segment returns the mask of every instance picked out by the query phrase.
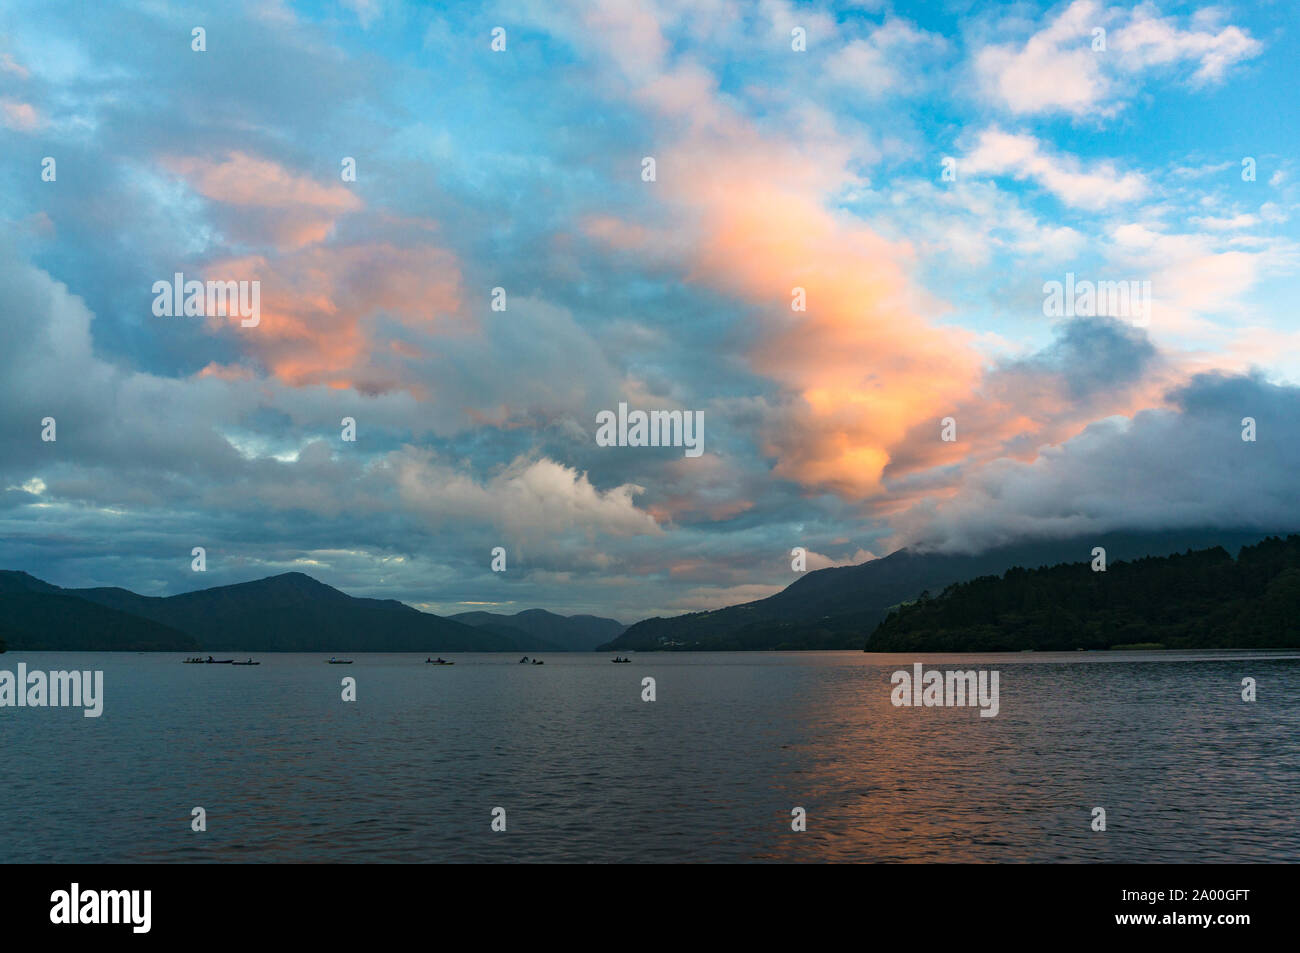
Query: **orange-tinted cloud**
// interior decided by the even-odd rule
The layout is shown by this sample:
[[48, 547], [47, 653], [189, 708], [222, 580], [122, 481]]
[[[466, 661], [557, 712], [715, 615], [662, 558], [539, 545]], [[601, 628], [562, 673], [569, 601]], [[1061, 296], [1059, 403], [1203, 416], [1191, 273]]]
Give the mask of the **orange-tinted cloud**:
[[[853, 180], [844, 169], [848, 154], [842, 145], [817, 142], [800, 147], [765, 135], [719, 100], [706, 72], [688, 67], [663, 71], [636, 89], [636, 97], [683, 131], [674, 143], [656, 150], [658, 181], [650, 186], [677, 205], [692, 228], [688, 279], [753, 304], [757, 315], [749, 356], [753, 368], [783, 385], [788, 403], [765, 432], [766, 450], [776, 458], [775, 473], [802, 484], [860, 498], [882, 493], [881, 476], [890, 459], [888, 450], [915, 423], [970, 392], [978, 379], [981, 361], [963, 332], [936, 328], [926, 320], [906, 274], [911, 250], [883, 239], [861, 223], [828, 209], [827, 196]], [[588, 234], [623, 250], [642, 241], [661, 245], [671, 239], [643, 228], [599, 218], [588, 221]], [[791, 311], [794, 288], [806, 290], [807, 312]]]
[[278, 163], [235, 151], [218, 160], [206, 157], [171, 156], [162, 160], [163, 167], [186, 180], [199, 194], [218, 204], [217, 212], [223, 227], [236, 237], [251, 244], [284, 248], [296, 248], [323, 241], [330, 233], [339, 217], [362, 208], [362, 201], [342, 183], [323, 184], [294, 173]]
[[209, 279], [260, 281], [262, 318], [256, 327], [240, 327], [240, 316], [210, 319], [227, 323], [273, 376], [290, 385], [355, 386], [370, 393], [406, 386], [399, 368], [389, 361], [389, 354], [400, 358], [403, 349], [392, 349], [380, 332], [381, 321], [392, 321], [420, 335], [463, 333], [467, 326], [460, 316], [460, 271], [454, 255], [436, 246], [399, 247], [387, 242], [344, 246], [317, 245], [274, 258], [258, 256], [212, 262], [204, 271]]
[[227, 381], [250, 380], [254, 377], [253, 372], [250, 368], [236, 364], [224, 365], [214, 362], [210, 362], [196, 375], [201, 378], [212, 378]]
[[[412, 332], [412, 337], [460, 332], [464, 326], [460, 318], [460, 268], [455, 256], [422, 235], [414, 244], [380, 240], [351, 244], [328, 242], [341, 216], [366, 213], [367, 223], [379, 232], [433, 233], [433, 223], [365, 211], [361, 200], [343, 184], [317, 182], [269, 160], [235, 151], [220, 159], [171, 156], [162, 160], [163, 167], [182, 178], [209, 201], [224, 234], [264, 250], [258, 254], [212, 260], [202, 267], [205, 280], [260, 282], [260, 320], [255, 326], [241, 327], [242, 316], [209, 319], [215, 329], [231, 327], [243, 346], [277, 379], [293, 386], [315, 385], [378, 392], [404, 387], [416, 393], [421, 389], [403, 373], [403, 364], [423, 353], [417, 343], [382, 337], [382, 322], [393, 322]], [[210, 364], [200, 373], [205, 376], [225, 376], [229, 371]]]
[[[1167, 380], [1147, 369], [1079, 398], [1065, 368], [1040, 366], [1022, 374], [988, 366], [968, 331], [937, 326], [932, 316], [941, 310], [912, 280], [912, 249], [878, 235], [866, 222], [835, 210], [837, 195], [862, 185], [851, 171], [862, 150], [811, 112], [794, 109], [771, 130], [738, 112], [718, 91], [712, 74], [680, 57], [670, 65], [660, 42], [644, 37], [631, 66], [618, 61], [629, 96], [660, 119], [666, 141], [654, 146], [658, 180], [645, 186], [674, 210], [672, 229], [598, 216], [584, 222], [586, 235], [618, 251], [685, 263], [687, 279], [751, 304], [750, 366], [781, 386], [784, 396], [765, 421], [764, 442], [777, 474], [813, 490], [829, 490], [850, 499], [870, 501], [877, 510], [895, 509], [918, 496], [947, 494], [957, 477], [943, 468], [1004, 456], [1032, 459], [1042, 446], [1067, 440], [1096, 418], [1159, 404]], [[611, 12], [591, 27], [604, 30], [607, 40], [645, 26], [635, 14], [616, 23]], [[940, 419], [957, 416], [962, 437], [954, 444], [939, 440]], [[807, 311], [790, 309], [795, 288], [806, 293]]]

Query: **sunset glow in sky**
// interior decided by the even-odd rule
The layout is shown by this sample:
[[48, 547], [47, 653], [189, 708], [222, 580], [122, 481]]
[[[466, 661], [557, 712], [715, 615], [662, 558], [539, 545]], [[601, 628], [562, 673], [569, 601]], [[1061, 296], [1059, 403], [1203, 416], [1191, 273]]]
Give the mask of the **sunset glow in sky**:
[[[354, 594], [398, 599], [435, 612], [538, 607], [635, 619], [758, 599], [790, 584], [790, 548], [807, 547], [810, 569], [860, 562], [909, 544], [961, 551], [1032, 536], [1204, 526], [1296, 530], [1300, 441], [1300, 228], [1300, 114], [1294, 94], [1300, 25], [1291, 2], [1010, 4], [693, 0], [439, 4], [349, 0], [335, 3], [0, 3], [0, 564], [65, 586], [120, 585], [156, 596], [298, 569]], [[706, 451], [596, 446], [596, 413], [619, 406], [704, 412]], [[261, 319], [155, 316], [151, 286], [179, 272], [197, 279], [260, 281]], [[1043, 285], [1070, 274], [1082, 280], [1151, 282], [1150, 318], [1045, 316]], [[190, 572], [191, 547], [207, 547], [208, 573]], [[492, 547], [508, 547], [509, 571], [489, 571]], [[1258, 420], [1258, 442], [1239, 439], [1245, 416]], [[44, 417], [57, 419], [58, 441], [39, 439]], [[342, 418], [356, 419], [357, 441], [340, 440]], [[945, 417], [956, 420], [957, 441], [939, 440]]]

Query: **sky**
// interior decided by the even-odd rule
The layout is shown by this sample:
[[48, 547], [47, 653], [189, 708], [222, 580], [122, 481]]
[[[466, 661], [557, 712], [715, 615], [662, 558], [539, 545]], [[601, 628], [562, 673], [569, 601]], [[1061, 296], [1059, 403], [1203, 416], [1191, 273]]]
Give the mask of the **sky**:
[[[729, 605], [774, 594], [795, 579], [791, 549], [805, 549], [807, 570], [862, 562], [904, 547], [966, 553], [1010, 541], [1130, 529], [1219, 527], [1300, 530], [1300, 322], [1296, 322], [1300, 121], [1295, 92], [1300, 20], [1293, 3], [830, 3], [724, 0], [466, 3], [0, 3], [0, 543], [0, 564], [66, 586], [118, 585], [157, 596], [299, 570], [356, 595], [398, 599], [430, 612], [549, 610], [637, 619]], [[601, 445], [597, 417], [620, 407], [703, 415], [703, 448]], [[186, 280], [258, 283], [258, 317], [159, 314], [154, 283]], [[1132, 300], [1052, 309], [1050, 283], [1132, 282]]]

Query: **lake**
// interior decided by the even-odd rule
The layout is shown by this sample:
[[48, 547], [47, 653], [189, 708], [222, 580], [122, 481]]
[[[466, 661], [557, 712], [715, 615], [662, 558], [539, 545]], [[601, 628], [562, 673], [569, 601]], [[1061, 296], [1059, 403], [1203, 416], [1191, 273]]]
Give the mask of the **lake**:
[[[261, 666], [185, 665], [173, 654], [11, 652], [0, 656], [0, 669], [104, 671], [104, 714], [86, 719], [80, 709], [0, 708], [0, 862], [278, 861], [399, 862], [492, 861], [1168, 862], [1295, 861], [1300, 853], [1300, 654], [1239, 652], [1160, 652], [902, 656], [854, 652], [638, 654], [626, 665], [610, 664], [611, 654], [551, 654], [542, 666], [520, 665], [516, 656], [456, 654], [454, 666], [434, 666], [410, 655], [356, 654], [352, 666], [328, 666], [321, 655], [260, 655]], [[999, 671], [998, 716], [983, 718], [976, 707], [894, 707], [890, 675], [920, 659], [929, 667]], [[356, 679], [356, 702], [341, 701], [343, 677]], [[191, 831], [191, 810], [206, 810], [207, 831]], [[1245, 677], [1257, 680], [1257, 701], [1241, 700]], [[790, 829], [795, 806], [806, 810], [806, 831]], [[1092, 831], [1094, 807], [1106, 809], [1106, 831]], [[656, 700], [642, 701], [644, 677], [655, 679]], [[496, 807], [505, 808], [506, 831], [491, 830]]]

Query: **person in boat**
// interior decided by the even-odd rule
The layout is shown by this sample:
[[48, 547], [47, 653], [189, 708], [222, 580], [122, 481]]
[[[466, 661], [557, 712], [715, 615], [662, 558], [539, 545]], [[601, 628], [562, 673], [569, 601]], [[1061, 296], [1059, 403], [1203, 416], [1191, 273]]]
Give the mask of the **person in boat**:
[[213, 662], [213, 657], [211, 656], [209, 656], [206, 661], [210, 663]]
[[520, 663], [521, 664], [529, 662], [529, 658], [527, 656], [523, 656], [525, 657], [521, 658]]

